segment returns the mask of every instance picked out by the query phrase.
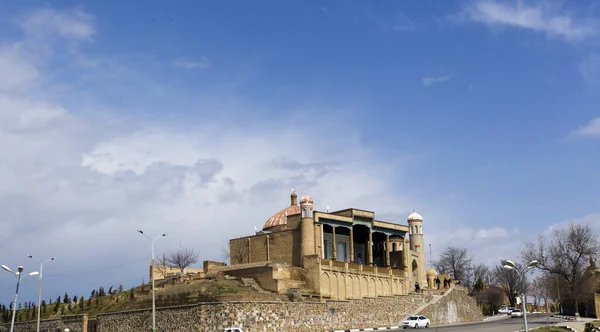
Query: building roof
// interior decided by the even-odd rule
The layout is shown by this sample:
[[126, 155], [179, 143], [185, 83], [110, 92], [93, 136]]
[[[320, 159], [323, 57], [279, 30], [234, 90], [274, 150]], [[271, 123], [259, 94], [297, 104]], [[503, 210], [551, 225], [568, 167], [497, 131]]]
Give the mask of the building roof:
[[435, 269], [431, 268], [430, 268], [426, 270], [426, 275], [429, 276], [433, 276], [438, 275], [438, 273]]
[[300, 211], [300, 206], [296, 205], [291, 205], [276, 213], [266, 221], [263, 227], [264, 230], [276, 227], [279, 227], [287, 225], [287, 217], [293, 215], [300, 214], [301, 210]]
[[421, 221], [422, 223], [423, 219], [422, 216], [414, 211], [413, 209], [413, 213], [410, 214], [407, 219], [408, 222], [415, 221]]
[[300, 201], [300, 204], [313, 204], [313, 200], [310, 196], [306, 195], [302, 197]]

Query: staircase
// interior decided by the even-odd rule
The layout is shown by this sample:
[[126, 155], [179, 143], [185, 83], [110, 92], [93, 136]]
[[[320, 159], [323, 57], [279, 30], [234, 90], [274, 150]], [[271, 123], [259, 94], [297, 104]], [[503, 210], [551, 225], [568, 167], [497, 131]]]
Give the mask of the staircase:
[[253, 289], [259, 293], [266, 294], [273, 294], [270, 292], [265, 290], [258, 284], [254, 278], [241, 278], [241, 282], [243, 283], [244, 287]]

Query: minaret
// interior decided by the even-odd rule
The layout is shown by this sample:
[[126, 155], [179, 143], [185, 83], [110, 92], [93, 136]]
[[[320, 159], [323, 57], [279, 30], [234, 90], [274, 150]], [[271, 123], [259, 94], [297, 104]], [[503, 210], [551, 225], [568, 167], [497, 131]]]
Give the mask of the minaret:
[[315, 229], [313, 217], [313, 199], [309, 196], [303, 196], [300, 201], [301, 217], [301, 253], [302, 257], [316, 254], [315, 243]]
[[[422, 227], [423, 219], [421, 215], [417, 213], [413, 209], [413, 213], [409, 215], [407, 219], [409, 227], [410, 239], [410, 249], [418, 253], [418, 258], [417, 263], [418, 267], [417, 271], [418, 281], [421, 287], [427, 285], [425, 255], [424, 241]], [[408, 263], [411, 270], [412, 270], [412, 259]]]
[[297, 195], [294, 189], [292, 187], [292, 193], [290, 197], [291, 199], [291, 206], [293, 206], [298, 205], [297, 200]]

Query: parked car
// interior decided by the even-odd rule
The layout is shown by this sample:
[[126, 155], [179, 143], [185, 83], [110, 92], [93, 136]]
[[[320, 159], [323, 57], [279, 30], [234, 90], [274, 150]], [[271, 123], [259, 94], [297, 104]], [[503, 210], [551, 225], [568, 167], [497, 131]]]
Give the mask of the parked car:
[[419, 327], [429, 328], [430, 324], [430, 323], [429, 319], [424, 316], [411, 316], [406, 319], [406, 320], [402, 321], [401, 325], [403, 329], [409, 328], [421, 328]]
[[523, 312], [520, 310], [517, 309], [513, 310], [510, 314], [511, 318], [519, 318], [523, 317]]
[[514, 310], [516, 309], [514, 307], [504, 306], [497, 312], [500, 314], [509, 314]]
[[222, 332], [242, 332], [244, 331], [240, 328], [236, 327], [227, 327], [229, 328], [224, 328]]

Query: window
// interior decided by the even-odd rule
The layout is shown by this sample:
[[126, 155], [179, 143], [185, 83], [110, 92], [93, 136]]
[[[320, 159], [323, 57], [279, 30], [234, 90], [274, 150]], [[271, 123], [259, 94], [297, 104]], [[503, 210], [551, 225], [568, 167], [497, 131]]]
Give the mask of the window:
[[331, 247], [332, 243], [330, 240], [326, 239], [324, 239], [324, 258], [328, 259], [329, 258], [332, 256], [332, 252]]

